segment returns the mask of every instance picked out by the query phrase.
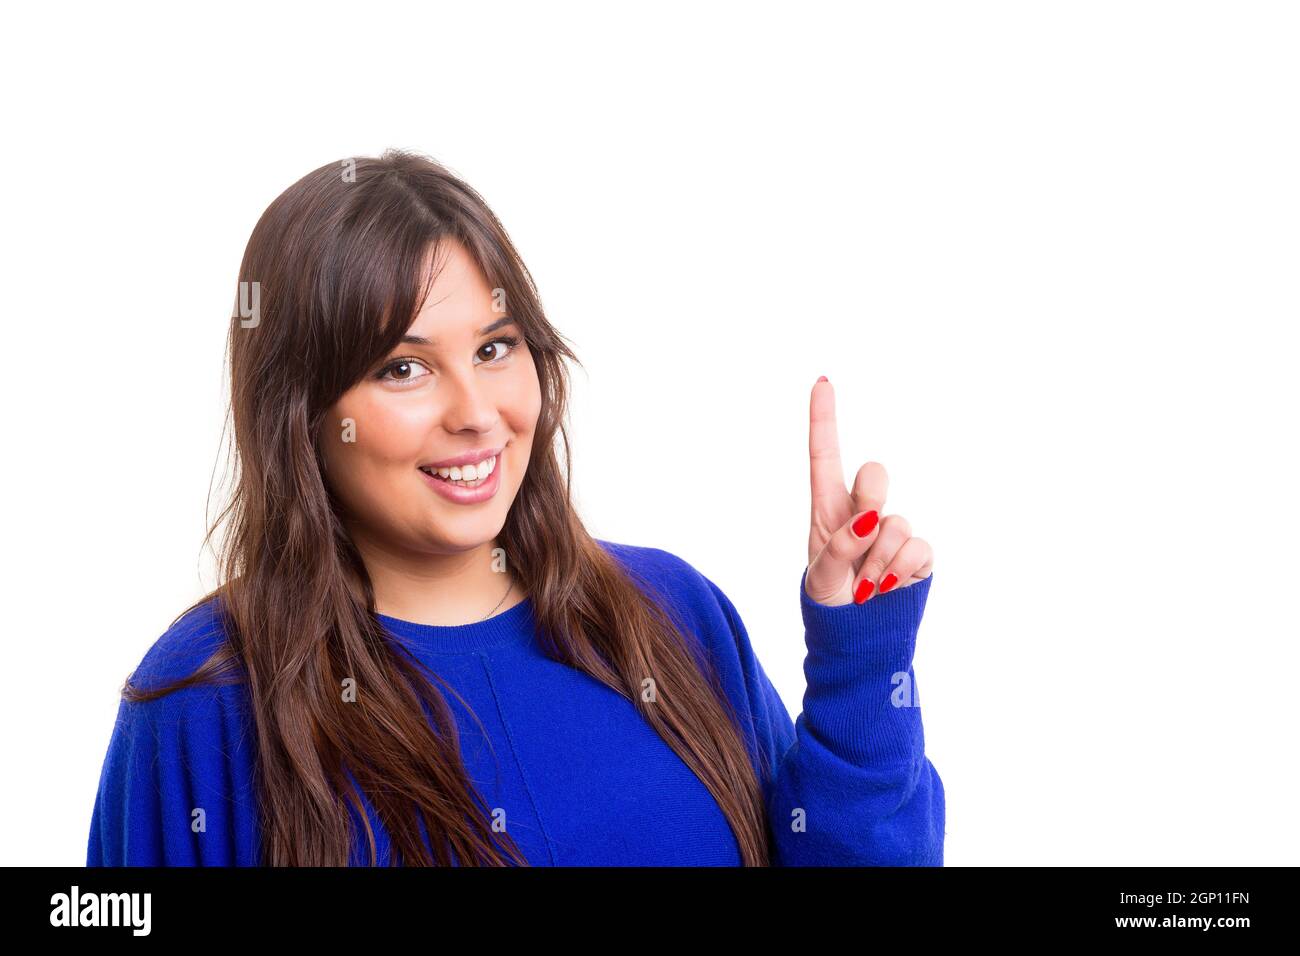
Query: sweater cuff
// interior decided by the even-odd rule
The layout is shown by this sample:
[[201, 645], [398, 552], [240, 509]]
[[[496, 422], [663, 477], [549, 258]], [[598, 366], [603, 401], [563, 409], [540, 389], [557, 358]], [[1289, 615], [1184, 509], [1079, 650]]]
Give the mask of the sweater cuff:
[[810, 598], [805, 589], [807, 570], [806, 566], [799, 585], [802, 616], [808, 650], [823, 659], [852, 659], [856, 667], [878, 675], [910, 670], [917, 636], [934, 573], [913, 585], [875, 594], [861, 605], [852, 603], [836, 606], [823, 605]]
[[898, 766], [918, 768], [925, 751], [920, 706], [912, 665], [918, 631], [933, 575], [915, 584], [876, 595], [860, 605], [852, 603], [834, 607], [816, 603], [805, 593], [806, 568], [799, 587], [808, 653], [803, 666], [807, 681], [802, 718], [809, 728], [839, 759], [859, 768]]

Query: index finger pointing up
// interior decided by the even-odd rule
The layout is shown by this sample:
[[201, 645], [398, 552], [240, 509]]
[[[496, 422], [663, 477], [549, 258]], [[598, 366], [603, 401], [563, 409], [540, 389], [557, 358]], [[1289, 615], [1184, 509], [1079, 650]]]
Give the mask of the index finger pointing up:
[[809, 448], [812, 501], [813, 509], [817, 510], [820, 503], [836, 505], [842, 502], [847, 493], [844, 482], [838, 439], [833, 390], [828, 380], [821, 379], [813, 386], [810, 404]]

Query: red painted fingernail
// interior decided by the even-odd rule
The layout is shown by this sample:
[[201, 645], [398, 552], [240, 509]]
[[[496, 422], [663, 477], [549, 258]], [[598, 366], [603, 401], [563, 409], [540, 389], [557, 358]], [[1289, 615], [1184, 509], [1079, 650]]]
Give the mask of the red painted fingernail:
[[854, 595], [854, 599], [855, 603], [860, 605], [866, 601], [870, 595], [874, 585], [872, 581], [868, 579], [863, 579], [858, 585]]
[[818, 382], [827, 381], [828, 381], [828, 379], [825, 375], [819, 377]]
[[876, 526], [878, 519], [878, 515], [877, 511], [873, 510], [865, 513], [854, 522], [852, 526], [852, 530], [857, 537], [866, 537]]
[[898, 581], [897, 575], [891, 572], [881, 581], [880, 593], [884, 593], [891, 589]]

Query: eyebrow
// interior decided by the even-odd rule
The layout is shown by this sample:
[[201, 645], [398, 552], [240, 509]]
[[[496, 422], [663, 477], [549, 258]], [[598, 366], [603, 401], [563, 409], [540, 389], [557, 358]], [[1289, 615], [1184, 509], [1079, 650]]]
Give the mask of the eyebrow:
[[[515, 320], [509, 316], [505, 316], [478, 330], [477, 335], [480, 336], [485, 335], [501, 327], [514, 323]], [[403, 335], [402, 343], [430, 346], [435, 344], [435, 339], [412, 335]]]

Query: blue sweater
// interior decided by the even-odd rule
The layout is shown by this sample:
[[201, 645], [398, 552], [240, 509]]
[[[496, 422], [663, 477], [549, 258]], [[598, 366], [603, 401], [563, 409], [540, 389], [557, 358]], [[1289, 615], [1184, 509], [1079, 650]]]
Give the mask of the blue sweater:
[[[926, 755], [912, 663], [917, 633], [933, 578], [873, 597], [863, 605], [825, 606], [812, 601], [798, 584], [806, 642], [804, 711], [794, 723], [759, 662], [738, 611], [718, 587], [684, 560], [664, 550], [600, 541], [601, 545], [670, 600], [716, 660], [725, 691], [741, 719], [748, 746], [772, 775], [765, 795], [776, 848], [773, 865], [943, 865], [945, 809], [943, 783]], [[486, 737], [458, 700], [443, 692], [457, 720], [466, 769], [489, 807], [504, 810], [506, 829], [532, 865], [739, 865], [742, 857], [725, 817], [708, 790], [625, 699], [587, 675], [542, 656], [534, 640], [531, 598], [483, 621], [459, 626], [421, 625], [379, 614], [382, 624], [463, 697], [486, 729]], [[257, 865], [259, 840], [254, 786], [255, 734], [243, 685], [191, 687], [146, 703], [121, 702], [102, 770], [88, 841], [88, 865]], [[146, 686], [191, 672], [224, 639], [212, 600], [181, 617], [149, 649], [133, 677]], [[388, 838], [366, 799], [382, 865], [388, 864]], [[353, 866], [369, 863], [364, 837], [353, 847]], [[201, 806], [206, 827], [191, 827]]]

